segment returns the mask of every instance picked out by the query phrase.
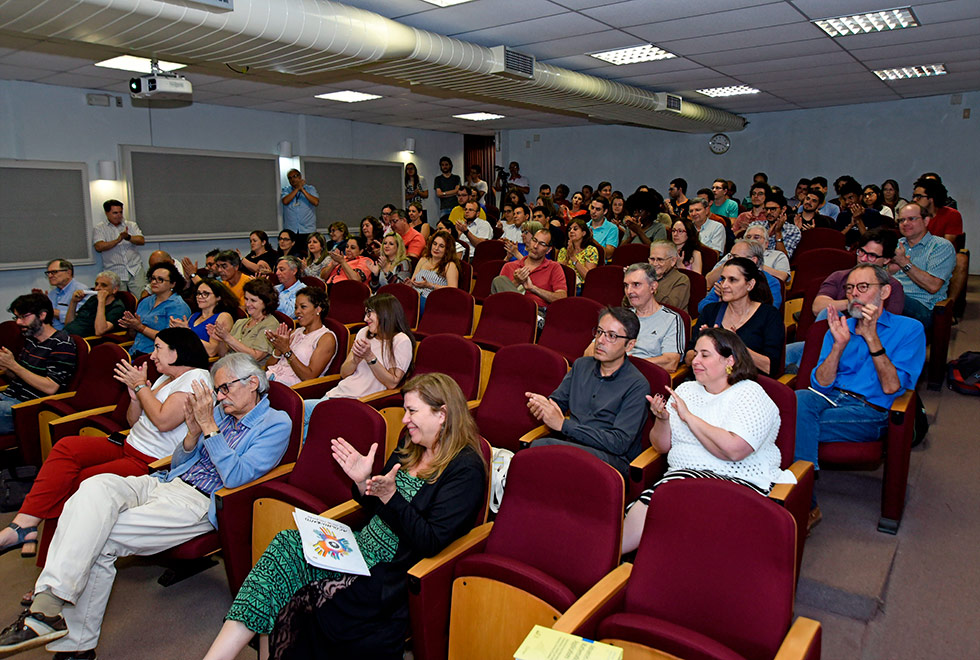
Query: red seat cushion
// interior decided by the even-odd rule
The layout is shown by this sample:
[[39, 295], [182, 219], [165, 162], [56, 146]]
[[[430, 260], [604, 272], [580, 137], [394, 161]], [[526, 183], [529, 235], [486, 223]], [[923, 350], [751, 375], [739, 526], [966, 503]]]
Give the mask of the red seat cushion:
[[563, 613], [576, 599], [574, 592], [554, 578], [540, 570], [518, 560], [494, 554], [479, 554], [462, 559], [457, 566], [455, 573], [456, 578], [468, 576], [482, 577], [508, 584], [543, 600]]
[[198, 536], [177, 546], [165, 552], [166, 556], [171, 559], [182, 559], [191, 560], [206, 556], [221, 549], [220, 539], [216, 530]]
[[689, 660], [747, 660], [742, 656], [721, 644], [697, 632], [658, 618], [640, 614], [618, 613], [603, 620], [597, 628], [596, 639], [617, 639], [641, 644]]
[[842, 442], [820, 443], [819, 456], [821, 462], [836, 463], [872, 463], [879, 462], [883, 455], [883, 444], [880, 440], [873, 442]]

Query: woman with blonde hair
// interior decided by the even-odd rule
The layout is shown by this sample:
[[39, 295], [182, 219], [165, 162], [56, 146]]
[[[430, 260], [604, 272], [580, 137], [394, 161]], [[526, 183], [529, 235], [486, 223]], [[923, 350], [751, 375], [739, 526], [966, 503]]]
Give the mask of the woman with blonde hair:
[[470, 528], [484, 499], [486, 469], [479, 446], [479, 435], [459, 386], [446, 374], [430, 373], [412, 378], [403, 389], [407, 438], [388, 460], [380, 474], [371, 476], [377, 443], [364, 456], [342, 438], [332, 440], [333, 457], [355, 484], [355, 496], [371, 517], [355, 534], [371, 575], [357, 576], [315, 568], [305, 561], [297, 530], [279, 532], [244, 582], [205, 660], [232, 660], [259, 633], [259, 658], [294, 658], [320, 657], [327, 646], [332, 658], [401, 658], [408, 629], [407, 570], [422, 558], [436, 554]]
[[411, 262], [407, 254], [403, 240], [396, 231], [384, 237], [381, 243], [380, 253], [376, 263], [369, 265], [372, 273], [371, 283], [372, 289], [376, 291], [381, 287], [389, 284], [406, 282], [411, 276], [412, 272]]

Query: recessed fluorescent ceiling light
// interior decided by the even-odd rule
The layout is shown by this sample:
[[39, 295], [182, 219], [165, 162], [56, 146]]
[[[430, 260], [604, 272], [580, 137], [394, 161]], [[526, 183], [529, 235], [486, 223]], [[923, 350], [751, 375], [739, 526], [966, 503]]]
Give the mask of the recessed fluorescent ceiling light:
[[616, 65], [621, 65], [674, 58], [676, 55], [651, 44], [644, 45], [589, 54], [593, 57]]
[[446, 7], [454, 5], [461, 4], [466, 2], [470, 2], [472, 0], [423, 0], [428, 3], [435, 5], [439, 7]]
[[352, 103], [382, 98], [380, 95], [370, 94], [350, 90], [340, 91], [316, 95], [317, 98], [348, 103]]
[[874, 32], [880, 32], [904, 28], [917, 27], [919, 24], [910, 7], [904, 7], [860, 14], [822, 19], [811, 21], [832, 37], [846, 36]]
[[452, 117], [473, 121], [484, 121], [504, 118], [503, 115], [481, 112], [477, 112], [475, 113], [470, 113], [454, 115]]
[[[151, 73], [151, 59], [127, 55], [124, 55], [95, 63], [95, 66], [148, 74]], [[157, 63], [160, 70], [168, 72], [184, 68], [187, 65], [163, 61], [158, 61]]]
[[944, 64], [936, 64], [932, 65], [927, 65], [876, 70], [873, 72], [882, 80], [894, 80], [916, 78], [943, 75], [947, 73]]
[[701, 89], [695, 90], [699, 93], [711, 97], [723, 97], [761, 93], [759, 89], [754, 88], [742, 85], [743, 86], [735, 86]]

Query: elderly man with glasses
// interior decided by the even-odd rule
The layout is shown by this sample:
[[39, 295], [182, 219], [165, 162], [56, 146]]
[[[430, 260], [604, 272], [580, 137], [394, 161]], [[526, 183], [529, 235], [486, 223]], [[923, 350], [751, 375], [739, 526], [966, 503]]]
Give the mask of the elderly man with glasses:
[[[73, 278], [74, 272], [73, 265], [70, 261], [63, 259], [54, 259], [47, 264], [45, 274], [51, 287], [47, 292], [34, 288], [31, 293], [46, 293], [52, 304], [53, 312], [51, 322], [54, 327], [59, 330], [63, 329], [69, 312], [77, 311], [82, 302], [91, 292], [85, 293], [86, 287]], [[83, 292], [80, 297], [77, 292]]]
[[18, 652], [48, 643], [48, 650], [68, 654], [73, 658], [93, 658], [116, 570], [114, 565], [117, 557], [156, 554], [209, 531], [216, 527], [215, 493], [222, 488], [235, 488], [258, 478], [278, 464], [287, 447], [292, 422], [285, 412], [271, 409], [267, 394], [270, 385], [263, 369], [248, 355], [237, 353], [222, 358], [212, 367], [213, 389], [202, 381], [194, 382], [183, 413], [188, 432], [174, 452], [170, 470], [149, 475], [125, 477], [101, 473], [82, 482], [78, 490], [66, 503], [44, 567], [36, 583], [34, 603], [0, 634], [0, 653]]
[[558, 436], [536, 439], [531, 446], [560, 444], [579, 447], [606, 462], [626, 477], [630, 463], [641, 451], [641, 430], [647, 414], [646, 396], [650, 394], [648, 382], [627, 356], [635, 348], [640, 329], [640, 322], [635, 313], [622, 307], [607, 307], [601, 311], [594, 333], [593, 355], [578, 358], [557, 389], [549, 396], [526, 392], [530, 412]]
[[901, 209], [897, 221], [901, 237], [888, 269], [902, 285], [905, 295], [904, 315], [917, 319], [928, 329], [932, 324], [932, 311], [935, 305], [946, 298], [949, 284], [956, 261], [955, 249], [950, 241], [932, 234], [928, 230], [931, 220], [923, 206], [916, 202], [911, 202]]

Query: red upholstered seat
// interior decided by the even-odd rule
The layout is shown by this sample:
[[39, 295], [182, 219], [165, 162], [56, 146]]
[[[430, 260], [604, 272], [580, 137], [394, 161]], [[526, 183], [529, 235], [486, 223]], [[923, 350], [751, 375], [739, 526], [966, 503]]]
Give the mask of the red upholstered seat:
[[570, 363], [582, 356], [585, 350], [593, 339], [592, 332], [598, 323], [598, 314], [604, 308], [600, 303], [589, 298], [575, 297], [559, 299], [549, 305], [544, 326], [537, 341], [538, 345], [549, 347], [559, 353]]
[[785, 293], [784, 300], [803, 296], [807, 287], [812, 280], [817, 279], [823, 280], [833, 272], [853, 267], [856, 262], [855, 254], [842, 249], [824, 248], [816, 248], [798, 256], [794, 261], [794, 275], [792, 285]]
[[690, 284], [690, 296], [687, 311], [691, 319], [695, 319], [699, 317], [698, 304], [707, 296], [707, 284], [704, 275], [688, 269], [678, 268], [678, 271], [688, 277]]
[[475, 268], [480, 264], [487, 261], [496, 260], [502, 260], [506, 259], [507, 255], [505, 244], [502, 240], [485, 240], [475, 246], [473, 257], [470, 260], [471, 265]]
[[331, 285], [329, 292], [329, 309], [328, 316], [346, 324], [358, 323], [363, 321], [364, 315], [364, 303], [371, 294], [369, 287], [363, 282], [351, 280], [343, 280]]
[[621, 612], [604, 619], [598, 627], [596, 637], [606, 640], [614, 639], [626, 640], [682, 657], [686, 660], [746, 660], [746, 658], [721, 644], [698, 632], [659, 618], [636, 613]]
[[616, 247], [610, 261], [610, 265], [617, 265], [626, 268], [635, 263], [647, 263], [650, 251], [650, 246], [642, 243], [631, 243]]
[[491, 294], [491, 288], [493, 279], [499, 275], [502, 268], [506, 263], [504, 259], [492, 259], [473, 264], [475, 281], [472, 293], [478, 304], [482, 304]]
[[472, 330], [475, 303], [472, 295], [463, 289], [446, 287], [432, 291], [427, 298], [424, 312], [419, 321], [415, 335], [420, 339], [430, 334], [447, 333], [461, 335], [469, 335]]
[[802, 255], [815, 249], [828, 248], [842, 250], [846, 250], [846, 243], [844, 235], [839, 231], [835, 229], [826, 227], [816, 227], [802, 233], [801, 239], [794, 252], [792, 263]]
[[515, 292], [504, 292], [490, 295], [484, 302], [480, 319], [472, 337], [473, 341], [490, 351], [496, 351], [505, 346], [524, 343], [534, 343], [537, 327], [537, 305], [530, 298]]
[[604, 305], [617, 306], [621, 305], [624, 297], [624, 267], [617, 265], [609, 265], [595, 267], [587, 273], [580, 296], [595, 300]]
[[326, 290], [326, 285], [324, 281], [318, 277], [304, 275], [299, 278], [302, 283], [306, 286], [322, 290]]
[[393, 283], [381, 287], [377, 290], [377, 294], [389, 294], [395, 297], [401, 304], [410, 328], [413, 328], [417, 326], [419, 318], [420, 299], [418, 290], [413, 287], [400, 283]]

